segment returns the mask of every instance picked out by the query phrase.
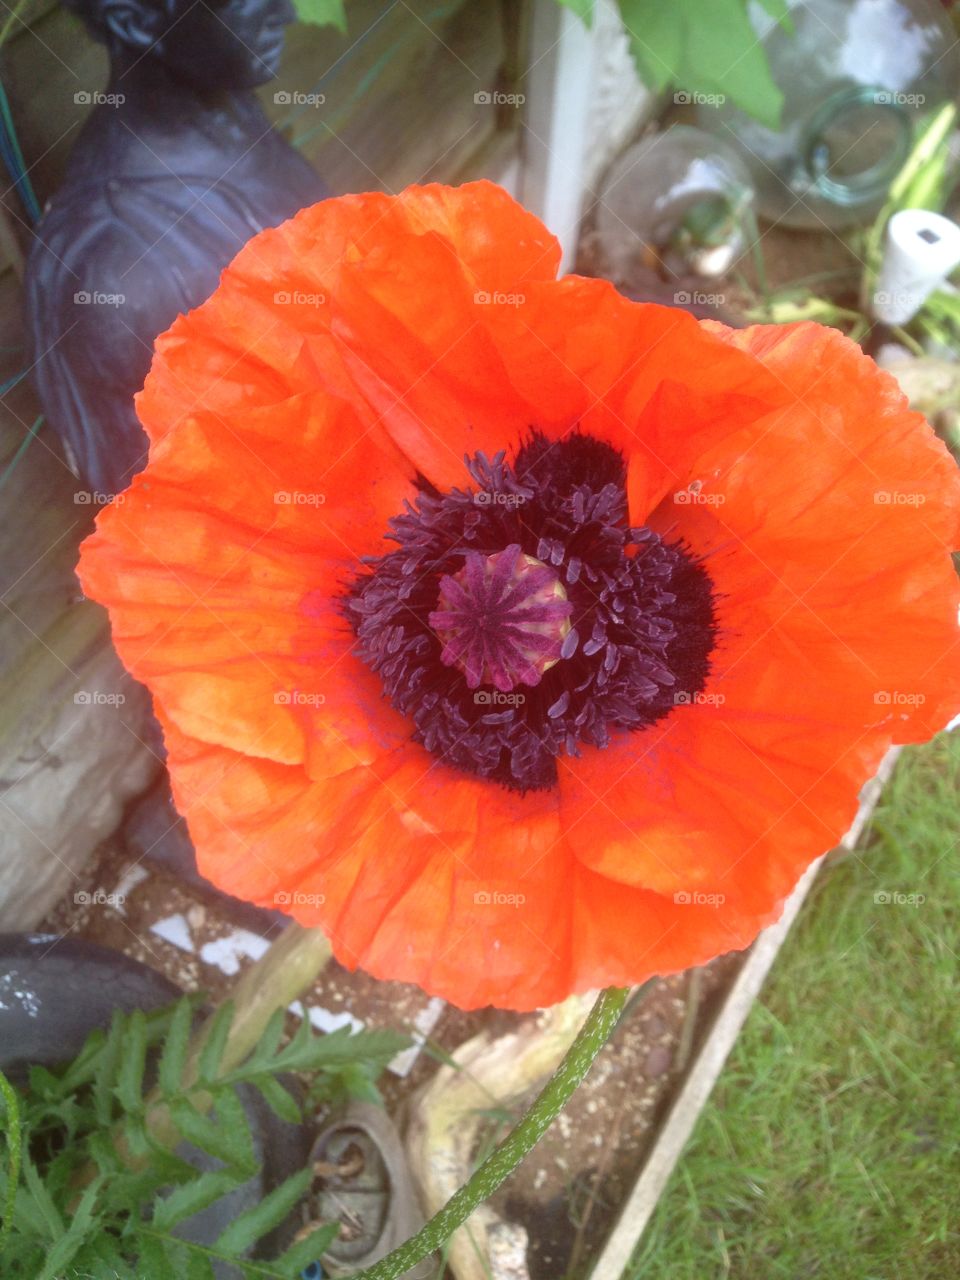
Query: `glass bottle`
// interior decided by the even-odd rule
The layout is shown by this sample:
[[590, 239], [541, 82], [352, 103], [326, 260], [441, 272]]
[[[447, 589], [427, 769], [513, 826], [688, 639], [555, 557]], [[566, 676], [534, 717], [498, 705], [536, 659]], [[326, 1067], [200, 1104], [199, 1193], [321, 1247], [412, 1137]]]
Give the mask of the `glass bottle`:
[[747, 243], [744, 224], [754, 194], [748, 171], [734, 150], [721, 140], [689, 126], [676, 125], [665, 131], [643, 138], [623, 151], [605, 177], [596, 206], [591, 248], [604, 275], [621, 285], [635, 284], [638, 277], [651, 271], [662, 277], [694, 275], [712, 279], [725, 273]]
[[788, 0], [792, 33], [775, 22], [754, 2], [750, 15], [763, 42], [772, 75], [784, 97], [780, 131], [770, 130], [729, 104], [699, 106], [697, 123], [712, 134], [737, 147], [756, 184], [758, 213], [771, 221], [804, 228], [840, 227], [871, 219], [882, 205], [889, 183], [901, 167], [925, 118], [960, 90], [960, 64], [956, 34], [938, 0]]

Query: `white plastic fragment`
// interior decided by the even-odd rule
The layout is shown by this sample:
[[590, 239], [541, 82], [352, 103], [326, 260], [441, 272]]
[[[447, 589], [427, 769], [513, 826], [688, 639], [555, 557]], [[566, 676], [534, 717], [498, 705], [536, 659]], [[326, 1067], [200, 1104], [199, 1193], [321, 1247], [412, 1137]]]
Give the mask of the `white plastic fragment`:
[[161, 939], [186, 952], [193, 954], [195, 949], [189, 926], [183, 914], [178, 913], [156, 921], [150, 925], [150, 931]]
[[[365, 1023], [354, 1015], [346, 1011], [335, 1012], [320, 1006], [310, 1005], [306, 1011], [311, 1025], [318, 1031], [328, 1034], [348, 1025], [353, 1031], [362, 1031], [365, 1027]], [[289, 1012], [302, 1019], [304, 1015], [304, 1007], [301, 1001], [297, 1000], [287, 1006]]]
[[218, 967], [226, 976], [234, 976], [239, 972], [241, 959], [259, 960], [269, 949], [270, 944], [268, 940], [250, 931], [243, 929], [236, 929], [224, 937], [212, 940], [204, 944], [200, 951], [200, 957], [205, 963]]

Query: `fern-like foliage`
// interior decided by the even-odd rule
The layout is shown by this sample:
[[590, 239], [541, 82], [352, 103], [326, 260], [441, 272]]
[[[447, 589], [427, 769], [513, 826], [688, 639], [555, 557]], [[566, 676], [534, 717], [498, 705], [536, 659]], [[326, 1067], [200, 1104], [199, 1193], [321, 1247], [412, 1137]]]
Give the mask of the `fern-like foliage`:
[[[296, 1172], [252, 1208], [234, 1218], [212, 1246], [182, 1239], [177, 1228], [249, 1180], [259, 1170], [250, 1122], [236, 1088], [242, 1085], [256, 1089], [276, 1115], [292, 1124], [302, 1119], [302, 1107], [349, 1097], [378, 1098], [375, 1080], [392, 1056], [410, 1041], [388, 1031], [315, 1033], [305, 1018], [291, 1040], [283, 1042], [284, 1014], [278, 1010], [251, 1053], [237, 1066], [220, 1071], [234, 1013], [228, 1002], [215, 1015], [196, 1061], [190, 1057], [197, 998], [188, 996], [160, 1012], [116, 1014], [108, 1031], [93, 1032], [75, 1059], [57, 1071], [33, 1067], [27, 1087], [18, 1090], [0, 1074], [0, 1271], [3, 1280], [57, 1280], [65, 1275], [108, 1276], [115, 1280], [214, 1280], [214, 1262], [231, 1263], [235, 1274], [254, 1280], [291, 1280], [322, 1254], [338, 1231], [336, 1224], [321, 1225], [271, 1261], [260, 1258], [256, 1246], [285, 1220], [311, 1187], [311, 1169]], [[208, 1155], [211, 1167], [201, 1170], [172, 1149], [181, 1138]], [[292, 1073], [306, 1078], [305, 1104], [282, 1081]]]

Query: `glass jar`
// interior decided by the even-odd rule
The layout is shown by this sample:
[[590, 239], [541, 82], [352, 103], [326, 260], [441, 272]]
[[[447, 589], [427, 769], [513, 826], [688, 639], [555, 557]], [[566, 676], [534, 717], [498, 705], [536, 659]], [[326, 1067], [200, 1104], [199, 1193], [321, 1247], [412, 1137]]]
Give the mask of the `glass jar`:
[[793, 32], [778, 25], [754, 3], [750, 15], [763, 42], [772, 75], [784, 97], [780, 131], [769, 130], [735, 107], [700, 105], [697, 119], [702, 128], [738, 148], [756, 183], [758, 212], [768, 220], [802, 228], [841, 227], [872, 218], [881, 207], [890, 183], [902, 165], [925, 118], [960, 91], [960, 63], [955, 32], [938, 0], [788, 0]]
[[627, 148], [614, 162], [601, 185], [595, 213], [592, 247], [602, 273], [622, 286], [634, 285], [638, 277], [650, 272], [666, 277], [690, 275], [712, 278], [724, 274], [746, 245], [744, 222], [754, 196], [750, 175], [735, 151], [721, 140], [693, 127], [678, 125], [644, 138]]

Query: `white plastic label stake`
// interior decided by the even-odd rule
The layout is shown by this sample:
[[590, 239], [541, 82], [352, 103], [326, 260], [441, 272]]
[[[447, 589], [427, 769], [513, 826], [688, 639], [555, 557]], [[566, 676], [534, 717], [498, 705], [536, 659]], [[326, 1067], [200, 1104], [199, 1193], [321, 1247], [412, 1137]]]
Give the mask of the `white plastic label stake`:
[[892, 216], [887, 227], [883, 260], [872, 302], [874, 319], [887, 324], [900, 325], [910, 320], [928, 297], [960, 262], [960, 226], [944, 216], [925, 210], [904, 210]]

